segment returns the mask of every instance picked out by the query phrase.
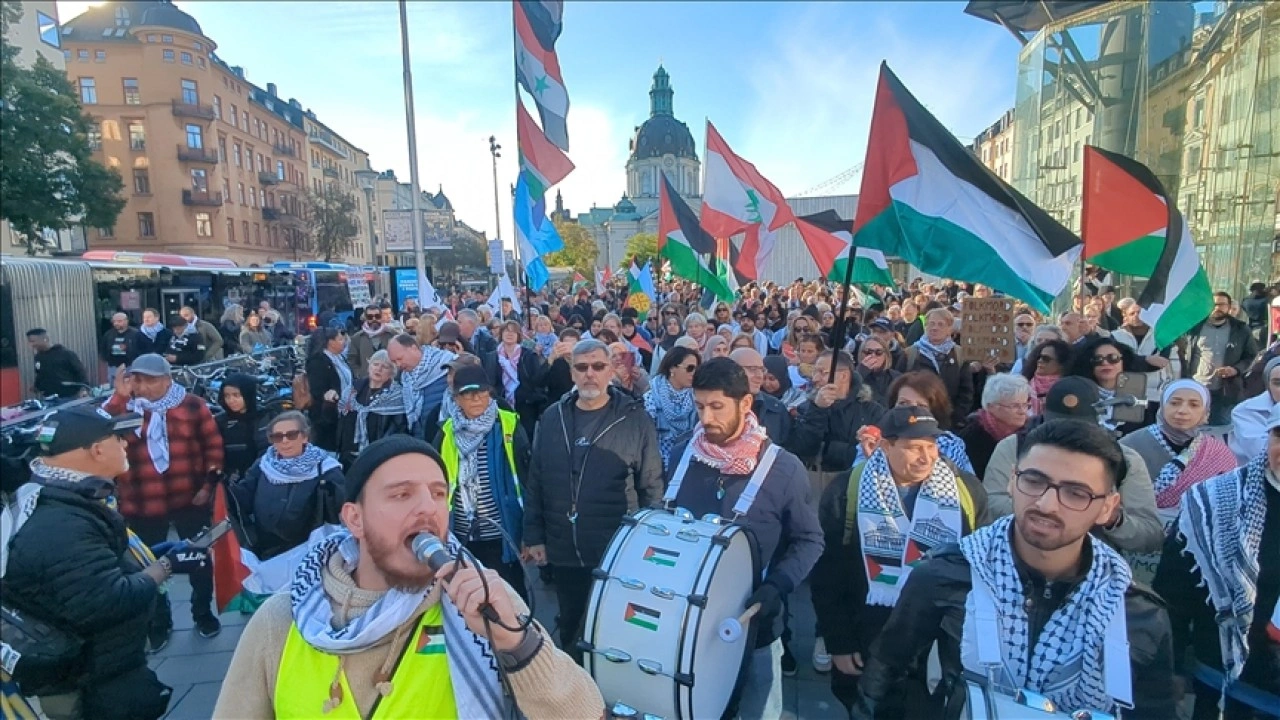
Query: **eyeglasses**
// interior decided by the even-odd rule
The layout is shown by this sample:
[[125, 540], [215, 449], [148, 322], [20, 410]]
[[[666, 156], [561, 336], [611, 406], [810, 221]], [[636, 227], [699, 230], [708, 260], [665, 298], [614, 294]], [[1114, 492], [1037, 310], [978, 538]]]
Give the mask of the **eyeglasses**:
[[868, 349], [861, 352], [862, 356], [867, 356], [878, 357], [884, 355], [884, 351], [880, 349]]
[[1073, 482], [1054, 483], [1044, 474], [1035, 470], [1015, 470], [1015, 487], [1022, 493], [1030, 497], [1039, 498], [1051, 489], [1056, 490], [1058, 502], [1065, 508], [1075, 511], [1085, 511], [1094, 501], [1108, 497], [1109, 493], [1095, 494], [1086, 486]]
[[1110, 365], [1119, 364], [1122, 360], [1122, 356], [1118, 354], [1107, 354], [1105, 355], [1095, 355], [1091, 361], [1093, 366], [1100, 366], [1105, 364]]
[[1015, 412], [1020, 411], [1025, 412], [1030, 410], [1031, 404], [1029, 400], [1020, 403], [1016, 402], [996, 403], [992, 403], [992, 406], [1006, 409]]
[[604, 371], [610, 367], [610, 364], [605, 362], [597, 362], [593, 363], [577, 363], [573, 365], [573, 368], [576, 372], [585, 374], [589, 370], [599, 373]]
[[302, 434], [302, 430], [290, 430], [286, 431], [269, 433], [268, 438], [272, 443], [278, 443], [286, 440], [291, 441], [298, 439]]

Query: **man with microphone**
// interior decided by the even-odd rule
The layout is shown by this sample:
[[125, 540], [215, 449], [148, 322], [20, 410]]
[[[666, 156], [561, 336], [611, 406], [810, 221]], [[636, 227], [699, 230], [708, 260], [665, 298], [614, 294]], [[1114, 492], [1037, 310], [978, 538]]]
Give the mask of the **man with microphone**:
[[402, 434], [372, 442], [346, 473], [348, 498], [340, 513], [346, 529], [314, 545], [298, 565], [289, 592], [272, 596], [256, 613], [241, 637], [214, 710], [214, 718], [370, 717], [391, 718], [503, 718], [517, 710], [528, 718], [601, 718], [605, 704], [589, 675], [555, 646], [543, 626], [528, 619], [528, 608], [494, 570], [478, 568], [472, 560], [449, 561], [457, 546], [449, 536], [449, 487], [442, 459], [429, 444]]

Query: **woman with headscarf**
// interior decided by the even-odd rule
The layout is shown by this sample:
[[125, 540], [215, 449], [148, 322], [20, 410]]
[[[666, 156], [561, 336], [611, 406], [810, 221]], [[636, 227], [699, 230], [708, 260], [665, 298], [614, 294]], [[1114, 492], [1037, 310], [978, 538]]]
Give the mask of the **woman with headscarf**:
[[891, 348], [882, 340], [874, 336], [868, 336], [863, 341], [858, 351], [858, 360], [857, 371], [864, 385], [871, 391], [873, 401], [884, 406], [887, 399], [889, 386], [902, 374], [892, 367]]
[[1248, 463], [1266, 448], [1268, 433], [1266, 424], [1273, 407], [1280, 402], [1280, 356], [1267, 361], [1262, 376], [1264, 386], [1261, 393], [1237, 405], [1232, 412], [1232, 429], [1230, 437], [1230, 446], [1240, 463]]
[[371, 355], [368, 361], [369, 375], [355, 382], [351, 396], [343, 408], [342, 429], [339, 440], [339, 457], [346, 468], [372, 442], [395, 433], [407, 433], [407, 422], [403, 400], [403, 392], [399, 383], [395, 381], [395, 367], [390, 360], [386, 350], [378, 350]]
[[729, 356], [730, 350], [729, 343], [720, 333], [715, 333], [708, 338], [702, 353], [702, 361], [706, 362], [712, 359]]
[[[1199, 432], [1209, 418], [1210, 398], [1208, 391], [1202, 384], [1190, 379], [1181, 379], [1168, 384], [1163, 390], [1155, 424], [1129, 434], [1120, 440], [1121, 444], [1134, 450], [1141, 456], [1149, 472], [1155, 490], [1157, 511], [1168, 533], [1176, 519], [1183, 494], [1195, 484], [1232, 470], [1237, 466], [1236, 457], [1223, 441], [1212, 435]], [[1146, 554], [1127, 554], [1136, 581], [1151, 583], [1161, 554], [1157, 552]]]
[[674, 347], [677, 340], [683, 336], [680, 319], [678, 315], [673, 314], [664, 316], [663, 323], [664, 333], [660, 342], [655, 345], [652, 359], [649, 366], [650, 375], [656, 374], [664, 355]]
[[692, 380], [694, 373], [700, 365], [698, 352], [683, 346], [677, 346], [664, 357], [658, 373], [650, 378], [650, 389], [644, 396], [645, 409], [654, 421], [656, 426], [660, 452], [665, 469], [669, 463], [671, 450], [677, 439], [697, 426], [698, 416], [693, 397]]
[[807, 399], [803, 390], [794, 386], [791, 379], [790, 368], [785, 358], [780, 355], [769, 355], [762, 358], [765, 366], [765, 374], [762, 380], [761, 389], [768, 394], [780, 400], [794, 416], [799, 408]]
[[228, 477], [242, 477], [266, 446], [264, 433], [260, 430], [257, 403], [257, 380], [250, 376], [238, 373], [227, 376], [219, 390], [219, 404], [224, 412], [216, 418], [223, 444], [225, 456], [225, 471]]

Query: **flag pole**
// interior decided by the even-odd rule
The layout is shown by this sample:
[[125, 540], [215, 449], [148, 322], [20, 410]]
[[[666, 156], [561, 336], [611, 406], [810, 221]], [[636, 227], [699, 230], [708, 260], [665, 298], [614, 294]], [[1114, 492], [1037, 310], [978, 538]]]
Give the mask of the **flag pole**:
[[412, 215], [411, 230], [417, 279], [419, 306], [425, 301], [425, 288], [423, 282], [426, 276], [426, 269], [423, 232], [416, 136], [416, 128], [407, 22], [407, 7], [406, 0], [399, 0], [399, 13], [402, 47], [403, 76], [411, 191], [412, 197], [411, 211]]
[[[532, 294], [529, 287], [527, 271], [522, 273], [524, 269], [519, 240], [519, 231], [515, 216], [515, 193], [513, 185], [512, 192], [512, 201], [513, 219], [512, 226], [515, 235], [513, 255], [515, 259], [516, 286], [517, 296], [521, 295], [520, 290], [522, 286], [525, 300], [523, 310], [526, 321], [527, 331], [532, 332], [532, 325], [530, 307]], [[513, 73], [518, 60], [515, 56], [518, 44], [518, 32], [516, 26], [515, 9], [515, 3], [512, 3], [512, 29]], [[518, 79], [513, 76], [513, 95], [517, 112], [521, 102]], [[517, 126], [517, 153], [519, 153], [519, 130]], [[520, 281], [523, 274], [523, 282]]]
[[856, 258], [856, 232], [851, 232], [849, 254], [842, 286], [841, 303], [834, 331], [832, 335], [833, 354], [828, 376], [827, 384], [834, 384], [837, 366], [837, 354], [843, 347], [845, 338], [850, 289], [852, 282], [854, 265]]

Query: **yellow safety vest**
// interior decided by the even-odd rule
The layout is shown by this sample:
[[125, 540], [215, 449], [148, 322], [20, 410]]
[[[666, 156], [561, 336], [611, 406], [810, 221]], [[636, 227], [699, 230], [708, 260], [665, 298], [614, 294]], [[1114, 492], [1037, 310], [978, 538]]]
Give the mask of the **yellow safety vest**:
[[[425, 612], [409, 642], [402, 651], [391, 679], [392, 693], [377, 700], [370, 718], [441, 720], [457, 720], [457, 714], [442, 624], [442, 605], [437, 604]], [[338, 672], [339, 656], [316, 650], [303, 639], [296, 625], [292, 624], [284, 647], [276, 680], [274, 699], [274, 717], [280, 720], [291, 718], [304, 718], [320, 720], [363, 720], [344, 673], [338, 677], [342, 693], [342, 702], [327, 714], [323, 708], [330, 695], [330, 683]]]
[[[451, 508], [457, 485], [459, 453], [456, 443], [453, 420], [449, 419], [444, 426], [440, 453], [444, 462], [449, 484], [448, 500]], [[498, 416], [503, 434], [503, 446], [512, 475], [516, 478], [515, 489], [517, 499], [522, 497], [521, 479], [517, 471], [514, 453], [514, 437], [519, 419], [516, 413], [499, 409]]]

